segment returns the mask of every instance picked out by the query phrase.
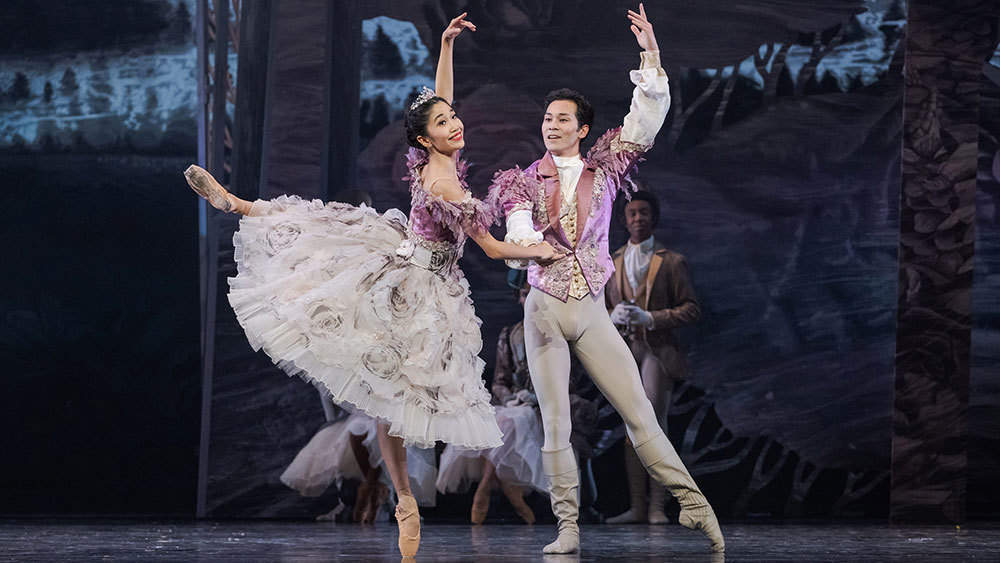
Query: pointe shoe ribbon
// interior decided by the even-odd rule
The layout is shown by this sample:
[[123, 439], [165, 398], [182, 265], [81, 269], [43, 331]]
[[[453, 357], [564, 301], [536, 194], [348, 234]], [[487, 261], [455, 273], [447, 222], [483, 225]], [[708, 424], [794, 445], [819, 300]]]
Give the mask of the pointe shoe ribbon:
[[[403, 557], [414, 557], [418, 551], [420, 540], [420, 526], [418, 508], [414, 497], [407, 495], [400, 495], [398, 498], [399, 502], [396, 507], [395, 513], [399, 532], [398, 541], [398, 547], [400, 552]], [[414, 518], [417, 526], [417, 531], [415, 535], [409, 535], [404, 529], [404, 523]]]

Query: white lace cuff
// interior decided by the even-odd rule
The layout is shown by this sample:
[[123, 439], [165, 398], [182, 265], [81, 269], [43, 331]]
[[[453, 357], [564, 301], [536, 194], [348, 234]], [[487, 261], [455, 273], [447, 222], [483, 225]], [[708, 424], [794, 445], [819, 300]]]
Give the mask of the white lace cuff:
[[659, 64], [659, 53], [646, 51], [642, 53], [642, 67], [638, 70], [632, 70], [629, 75], [634, 87], [629, 113], [625, 116], [620, 136], [621, 140], [645, 146], [652, 145], [655, 137], [662, 125], [670, 105], [669, 79], [661, 67], [650, 67], [646, 64]]
[[531, 211], [525, 210], [518, 210], [509, 214], [506, 219], [506, 225], [507, 233], [504, 240], [509, 243], [521, 246], [528, 246], [542, 242], [544, 238], [542, 234], [534, 230]]
[[528, 260], [510, 259], [505, 261], [505, 263], [509, 268], [517, 270], [527, 270], [532, 262]]
[[520, 246], [529, 246], [540, 243], [544, 240], [544, 235], [536, 231], [532, 230], [528, 231], [508, 232], [504, 240], [508, 243]]
[[657, 49], [656, 51], [644, 51], [640, 53], [641, 60], [640, 69], [661, 69], [660, 57], [660, 53]]
[[[522, 238], [517, 238], [509, 232], [505, 237], [504, 242], [524, 247], [539, 243], [544, 239], [543, 234], [533, 231], [524, 234]], [[527, 270], [532, 261], [525, 259], [509, 259], [504, 261], [509, 268], [520, 270]]]

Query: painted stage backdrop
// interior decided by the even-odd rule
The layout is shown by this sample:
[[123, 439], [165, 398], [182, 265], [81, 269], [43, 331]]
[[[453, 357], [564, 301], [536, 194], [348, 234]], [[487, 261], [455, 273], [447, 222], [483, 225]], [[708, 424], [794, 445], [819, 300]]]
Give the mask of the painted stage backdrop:
[[197, 153], [195, 58], [192, 28], [194, 2], [185, 0], [113, 0], [97, 2], [56, 2], [28, 0], [5, 4], [0, 12], [0, 223], [5, 245], [0, 293], [0, 363], [5, 391], [0, 399], [0, 513], [192, 513], [196, 486], [200, 405], [199, 361], [198, 208], [178, 174]]

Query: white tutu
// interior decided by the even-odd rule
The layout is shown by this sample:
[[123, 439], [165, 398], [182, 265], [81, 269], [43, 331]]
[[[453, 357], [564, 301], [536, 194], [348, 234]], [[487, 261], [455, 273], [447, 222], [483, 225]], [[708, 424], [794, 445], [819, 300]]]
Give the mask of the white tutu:
[[[340, 483], [344, 479], [364, 479], [363, 475], [349, 443], [349, 435], [365, 436], [363, 443], [369, 453], [369, 463], [376, 468], [383, 462], [377, 438], [375, 421], [361, 413], [354, 413], [344, 419], [321, 428], [299, 452], [279, 478], [285, 485], [308, 497], [320, 496], [332, 482]], [[410, 447], [407, 451], [407, 466], [411, 489], [420, 506], [434, 506], [436, 502], [435, 482], [437, 475], [433, 449]], [[384, 465], [380, 480], [392, 490], [392, 482]]]
[[530, 488], [542, 493], [547, 493], [546, 478], [542, 467], [541, 448], [543, 441], [543, 431], [540, 415], [534, 407], [524, 406], [496, 407], [496, 418], [504, 437], [504, 443], [496, 448], [480, 451], [460, 451], [448, 445], [442, 453], [437, 479], [437, 490], [442, 493], [464, 492], [481, 479], [484, 465], [483, 460], [487, 459], [495, 466], [497, 475], [501, 481], [525, 488]]
[[274, 200], [254, 203], [255, 215], [242, 218], [234, 240], [238, 276], [230, 279], [229, 300], [253, 348], [264, 350], [285, 372], [303, 377], [329, 393], [336, 402], [353, 404], [370, 416], [390, 423], [390, 435], [402, 437], [407, 446], [431, 447], [439, 440], [463, 449], [492, 448], [502, 443], [482, 375], [480, 320], [475, 316], [467, 282], [456, 267], [444, 275], [415, 265], [395, 252], [407, 237], [407, 217], [395, 208], [381, 215], [369, 208], [282, 196]]

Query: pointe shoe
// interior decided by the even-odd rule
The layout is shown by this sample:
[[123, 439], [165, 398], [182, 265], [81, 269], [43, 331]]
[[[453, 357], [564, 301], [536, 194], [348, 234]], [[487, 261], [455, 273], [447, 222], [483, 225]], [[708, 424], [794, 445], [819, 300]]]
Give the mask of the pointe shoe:
[[536, 520], [535, 514], [524, 500], [523, 492], [521, 488], [509, 484], [501, 481], [501, 489], [508, 500], [519, 516], [528, 524], [534, 524]]
[[354, 521], [363, 524], [370, 524], [374, 523], [379, 507], [385, 502], [388, 497], [389, 493], [388, 487], [378, 480], [370, 481], [365, 480], [358, 488], [358, 497], [355, 506]]
[[318, 522], [335, 522], [336, 516], [341, 513], [345, 509], [346, 505], [341, 501], [340, 501], [337, 506], [328, 512], [320, 515], [316, 516], [315, 521]]
[[221, 186], [211, 174], [204, 169], [196, 165], [191, 165], [185, 170], [184, 175], [190, 187], [200, 196], [207, 200], [212, 206], [221, 211], [226, 212], [232, 212], [237, 208], [230, 193]]
[[358, 486], [356, 498], [354, 506], [353, 518], [356, 523], [371, 523], [365, 521], [367, 511], [371, 501], [371, 497], [373, 493], [372, 486], [373, 484], [365, 480]]
[[[398, 541], [398, 546], [400, 553], [403, 557], [414, 557], [418, 551], [420, 540], [420, 519], [415, 498], [409, 495], [399, 495], [395, 513], [399, 532]], [[410, 535], [403, 527], [411, 527], [411, 523], [416, 525], [416, 531], [415, 535]]]
[[490, 492], [487, 490], [477, 489], [473, 501], [470, 519], [473, 524], [481, 525], [485, 520], [489, 509], [490, 501]]

